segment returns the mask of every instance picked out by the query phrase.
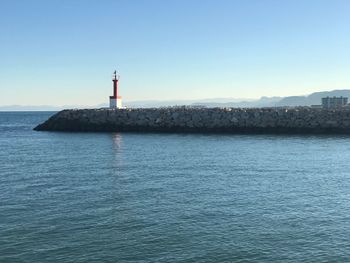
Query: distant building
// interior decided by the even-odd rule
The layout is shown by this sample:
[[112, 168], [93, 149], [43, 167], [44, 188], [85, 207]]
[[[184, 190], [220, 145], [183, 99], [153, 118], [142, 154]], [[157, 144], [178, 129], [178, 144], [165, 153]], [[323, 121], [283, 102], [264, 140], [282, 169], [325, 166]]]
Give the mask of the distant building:
[[348, 98], [346, 97], [324, 97], [326, 98], [322, 98], [322, 107], [327, 109], [332, 108], [337, 108], [345, 106], [348, 102]]

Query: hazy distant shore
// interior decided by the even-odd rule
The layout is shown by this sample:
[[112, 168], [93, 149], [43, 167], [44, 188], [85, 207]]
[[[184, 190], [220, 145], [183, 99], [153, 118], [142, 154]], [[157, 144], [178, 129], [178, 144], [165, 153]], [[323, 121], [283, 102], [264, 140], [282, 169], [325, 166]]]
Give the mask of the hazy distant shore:
[[[345, 89], [343, 90], [337, 90], [320, 92], [316, 92], [305, 96], [269, 97], [264, 96], [258, 99], [232, 98], [217, 98], [190, 100], [148, 100], [124, 101], [123, 104], [129, 108], [151, 108], [156, 107], [179, 106], [201, 106], [210, 108], [215, 107], [253, 108], [266, 107], [289, 107], [308, 106], [320, 104], [322, 98], [327, 96], [331, 97], [336, 96], [350, 97], [350, 90]], [[36, 106], [34, 105], [14, 105], [0, 106], [0, 111], [58, 111], [66, 109], [70, 109], [87, 108], [91, 109], [96, 108], [102, 108], [110, 106], [106, 103], [102, 103], [95, 105], [63, 105], [59, 106], [45, 105]]]

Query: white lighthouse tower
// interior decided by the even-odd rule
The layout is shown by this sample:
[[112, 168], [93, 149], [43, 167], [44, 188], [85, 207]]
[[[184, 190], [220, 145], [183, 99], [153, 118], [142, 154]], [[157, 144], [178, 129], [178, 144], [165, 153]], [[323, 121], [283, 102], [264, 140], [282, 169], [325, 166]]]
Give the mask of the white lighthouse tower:
[[122, 108], [122, 97], [120, 96], [118, 96], [118, 82], [120, 77], [117, 73], [115, 70], [112, 76], [113, 86], [113, 96], [110, 96], [110, 108]]

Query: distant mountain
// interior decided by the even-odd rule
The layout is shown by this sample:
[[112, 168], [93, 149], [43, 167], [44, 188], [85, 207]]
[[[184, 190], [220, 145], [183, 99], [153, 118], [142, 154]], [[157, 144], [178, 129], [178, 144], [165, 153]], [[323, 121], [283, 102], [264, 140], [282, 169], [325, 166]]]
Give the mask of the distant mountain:
[[269, 107], [273, 106], [283, 98], [281, 97], [261, 97], [260, 99], [256, 100], [252, 100], [235, 102], [217, 103], [219, 102], [204, 103], [206, 102], [202, 103], [197, 102], [190, 105], [198, 106], [203, 105], [201, 106], [212, 107]]
[[294, 96], [286, 97], [280, 100], [276, 105], [277, 106], [303, 106], [320, 105], [321, 103], [321, 99], [328, 96], [331, 97], [335, 96], [338, 97], [342, 96], [345, 97], [349, 97], [350, 99], [350, 90], [332, 90], [334, 91], [316, 92], [311, 94], [307, 96]]
[[304, 96], [273, 97], [262, 97], [259, 99], [251, 100], [253, 99], [218, 99], [196, 100], [163, 101], [144, 101], [124, 102], [129, 107], [159, 107], [181, 105], [201, 106], [210, 107], [245, 107], [249, 108], [254, 107], [279, 107], [288, 106], [286, 107], [320, 105], [321, 103], [321, 98], [329, 96], [331, 97], [336, 96], [350, 97], [350, 90], [332, 90], [334, 91], [317, 92]]
[[320, 105], [322, 98], [327, 96], [332, 97], [334, 96], [339, 97], [341, 96], [350, 98], [350, 90], [332, 90], [334, 91], [317, 92], [304, 96], [299, 96], [277, 97], [261, 97], [260, 99], [251, 101], [246, 101], [226, 103], [195, 103], [192, 105], [200, 105], [208, 107], [268, 107], [281, 107], [285, 106], [288, 107], [303, 106]]
[[238, 103], [246, 100], [247, 101], [255, 101], [252, 99], [228, 98], [212, 98], [212, 99], [190, 100], [154, 100], [132, 101], [127, 101], [123, 102], [124, 105], [131, 108], [135, 108], [142, 107], [140, 108], [155, 107], [177, 106], [182, 105], [204, 105], [202, 104], [208, 105], [213, 104], [213, 105], [225, 103]]
[[[129, 101], [124, 101], [124, 105], [130, 108], [143, 107], [141, 108], [154, 107], [179, 106], [185, 105], [192, 106], [219, 107], [264, 107], [303, 106], [320, 105], [323, 97], [341, 96], [350, 98], [350, 90], [332, 90], [334, 91], [317, 92], [304, 96], [273, 97], [262, 97], [258, 99], [219, 98], [196, 100], [168, 100], [163, 101], [159, 100]], [[73, 105], [59, 106], [22, 106], [18, 105], [4, 106], [0, 106], [0, 111], [58, 111], [63, 109], [84, 108], [101, 108], [108, 107], [107, 103], [92, 106]]]
[[58, 111], [63, 109], [63, 107], [49, 106], [45, 105], [39, 106], [32, 106], [14, 105], [8, 105], [6, 106], [0, 106], [0, 111]]
[[98, 104], [100, 105], [92, 106], [72, 105], [59, 106], [55, 106], [43, 105], [38, 106], [26, 105], [28, 106], [22, 105], [14, 105], [0, 106], [0, 111], [59, 111], [65, 109], [84, 108], [99, 108], [108, 107], [108, 104]]

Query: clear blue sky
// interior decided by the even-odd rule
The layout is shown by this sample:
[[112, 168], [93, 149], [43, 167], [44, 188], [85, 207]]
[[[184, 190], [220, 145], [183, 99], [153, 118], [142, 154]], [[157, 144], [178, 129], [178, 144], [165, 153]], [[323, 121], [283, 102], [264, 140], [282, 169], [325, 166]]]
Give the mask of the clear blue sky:
[[193, 99], [223, 97], [256, 98], [264, 95], [269, 96], [301, 95], [315, 91], [350, 88], [350, 0], [175, 0], [171, 1], [157, 0], [30, 0], [0, 0], [0, 105], [18, 104], [31, 105], [65, 105], [69, 104], [92, 105], [107, 102], [112, 92], [111, 74], [115, 68], [121, 73], [120, 91], [125, 100], [159, 99]]

